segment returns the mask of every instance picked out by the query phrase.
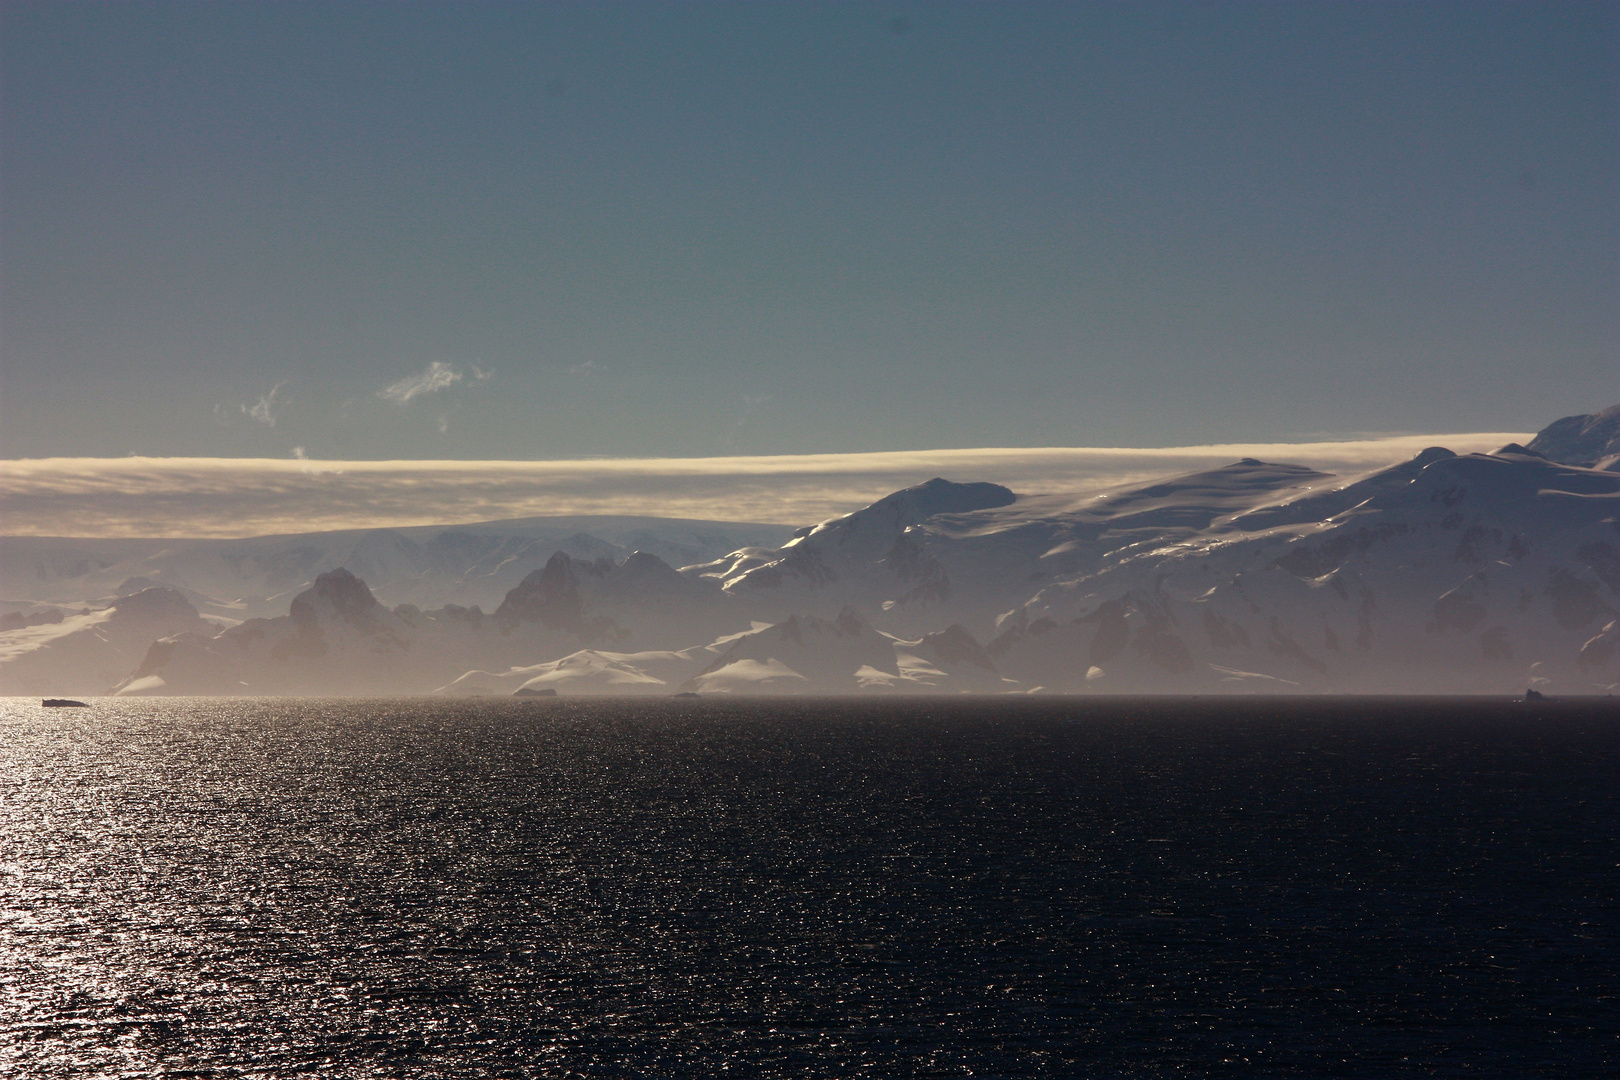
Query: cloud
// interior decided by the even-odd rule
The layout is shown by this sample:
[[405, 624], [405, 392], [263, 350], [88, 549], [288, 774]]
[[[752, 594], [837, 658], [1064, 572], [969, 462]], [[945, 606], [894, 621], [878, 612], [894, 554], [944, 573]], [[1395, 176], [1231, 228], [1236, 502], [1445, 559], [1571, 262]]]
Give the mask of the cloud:
[[270, 427], [275, 427], [277, 419], [286, 402], [277, 398], [287, 383], [279, 382], [253, 406], [241, 406], [242, 411], [251, 418]]
[[[419, 375], [408, 377], [379, 391], [377, 395], [402, 407], [419, 396], [440, 391], [462, 382], [466, 376], [462, 371], [442, 362], [434, 361]], [[485, 381], [489, 376], [474, 367], [475, 381]]]
[[535, 516], [604, 514], [808, 524], [848, 512], [894, 490], [934, 477], [1001, 482], [1023, 494], [1094, 492], [1110, 486], [1226, 464], [1243, 457], [1296, 462], [1345, 476], [1409, 458], [1428, 445], [1443, 445], [1459, 452], [1483, 451], [1532, 437], [1527, 433], [1472, 433], [1293, 444], [1236, 444], [1148, 449], [1104, 448], [991, 448], [873, 453], [696, 458], [538, 461], [340, 461], [168, 458], [44, 459], [0, 461], [0, 532], [16, 535], [225, 537], [341, 529], [460, 523]]
[[215, 422], [223, 426], [228, 426], [233, 415], [240, 414], [274, 429], [287, 401], [282, 392], [287, 384], [284, 380], [276, 384], [254, 404], [220, 405], [216, 405], [213, 411]]

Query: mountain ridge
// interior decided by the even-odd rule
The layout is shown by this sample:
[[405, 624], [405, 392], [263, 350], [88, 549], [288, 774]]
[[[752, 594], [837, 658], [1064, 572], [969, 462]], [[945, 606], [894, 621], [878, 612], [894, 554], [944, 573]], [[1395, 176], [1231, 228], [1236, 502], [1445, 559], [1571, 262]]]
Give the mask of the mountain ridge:
[[[515, 578], [488, 614], [481, 605], [385, 603], [359, 569], [400, 577], [423, 549], [392, 529], [360, 534], [350, 564], [323, 570], [283, 601], [285, 614], [247, 618], [223, 629], [198, 613], [195, 593], [158, 585], [98, 608], [17, 610], [0, 635], [0, 691], [47, 687], [51, 641], [72, 639], [84, 666], [113, 621], [154, 631], [138, 659], [125, 632], [94, 670], [123, 662], [123, 673], [99, 687], [125, 693], [813, 693], [1516, 692], [1611, 693], [1620, 686], [1620, 471], [1599, 468], [1613, 410], [1558, 421], [1528, 445], [1460, 456], [1437, 446], [1385, 468], [1339, 478], [1302, 466], [1251, 459], [1084, 496], [1019, 495], [1000, 485], [933, 479], [767, 544], [747, 544], [685, 567], [581, 533]], [[322, 549], [282, 544], [293, 577]], [[439, 530], [435, 552], [456, 551], [463, 532]], [[487, 533], [507, 560], [522, 546], [497, 530]], [[126, 577], [125, 592], [152, 581]]]

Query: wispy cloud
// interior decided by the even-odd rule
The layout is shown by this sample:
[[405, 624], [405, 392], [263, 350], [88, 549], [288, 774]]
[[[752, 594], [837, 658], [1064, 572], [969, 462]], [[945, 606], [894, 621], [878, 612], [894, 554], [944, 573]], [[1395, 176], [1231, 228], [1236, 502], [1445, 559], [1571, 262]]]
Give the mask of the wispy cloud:
[[[461, 383], [466, 379], [466, 373], [451, 365], [434, 360], [421, 374], [405, 378], [379, 391], [376, 395], [403, 407], [417, 397], [444, 390]], [[491, 376], [475, 366], [470, 366], [475, 383], [485, 381]]]
[[1344, 476], [1409, 458], [1428, 445], [1443, 445], [1459, 452], [1479, 451], [1530, 438], [1529, 433], [1472, 433], [1293, 444], [1237, 444], [1149, 449], [1093, 448], [996, 448], [820, 455], [549, 461], [312, 461], [305, 459], [194, 459], [178, 458], [46, 459], [0, 461], [0, 531], [14, 535], [229, 537], [333, 529], [458, 523], [535, 516], [591, 514], [640, 515], [808, 524], [855, 509], [891, 491], [940, 475], [958, 481], [991, 480], [1025, 494], [1090, 492], [1118, 484], [1224, 464], [1243, 457], [1295, 462]]
[[271, 427], [275, 427], [279, 415], [286, 402], [280, 395], [285, 386], [286, 382], [279, 382], [266, 394], [251, 406], [243, 405], [241, 410], [252, 419]]
[[215, 422], [227, 427], [233, 416], [242, 415], [269, 427], [274, 428], [287, 403], [287, 399], [283, 393], [287, 382], [279, 382], [252, 404], [240, 403], [236, 405], [216, 405], [213, 410]]

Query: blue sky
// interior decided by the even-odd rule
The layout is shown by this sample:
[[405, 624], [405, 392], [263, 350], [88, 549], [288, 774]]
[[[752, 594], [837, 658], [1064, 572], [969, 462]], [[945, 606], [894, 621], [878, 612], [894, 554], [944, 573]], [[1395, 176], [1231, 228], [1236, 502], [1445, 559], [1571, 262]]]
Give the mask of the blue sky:
[[0, 457], [111, 456], [530, 459], [866, 452], [976, 446], [1172, 446], [1376, 432], [1526, 431], [1620, 398], [1620, 7], [1614, 4], [410, 4], [7, 4], [0, 8]]

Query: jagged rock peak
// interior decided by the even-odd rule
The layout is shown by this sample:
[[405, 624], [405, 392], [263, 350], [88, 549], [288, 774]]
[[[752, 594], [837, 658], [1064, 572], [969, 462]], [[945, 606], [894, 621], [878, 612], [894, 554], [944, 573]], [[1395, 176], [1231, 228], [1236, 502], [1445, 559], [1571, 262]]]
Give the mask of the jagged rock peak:
[[352, 626], [363, 628], [373, 627], [386, 610], [375, 598], [364, 581], [346, 569], [340, 568], [318, 575], [311, 587], [293, 600], [288, 613], [299, 626], [317, 623], [323, 608]]
[[369, 599], [372, 603], [376, 602], [365, 582], [347, 569], [341, 567], [318, 575], [307, 594], [311, 593], [334, 600], [346, 600], [353, 602]]
[[577, 625], [581, 618], [583, 607], [574, 570], [576, 563], [568, 554], [559, 551], [552, 555], [543, 567], [530, 573], [510, 591], [494, 614], [496, 621], [506, 624], [528, 621], [542, 621], [550, 625]]
[[945, 660], [970, 664], [994, 673], [994, 665], [986, 649], [960, 624], [952, 624], [944, 630], [925, 635], [919, 644], [931, 649]]
[[867, 631], [868, 626], [852, 606], [846, 605], [840, 612], [834, 621], [833, 626], [838, 633], [849, 636], [859, 636]]

